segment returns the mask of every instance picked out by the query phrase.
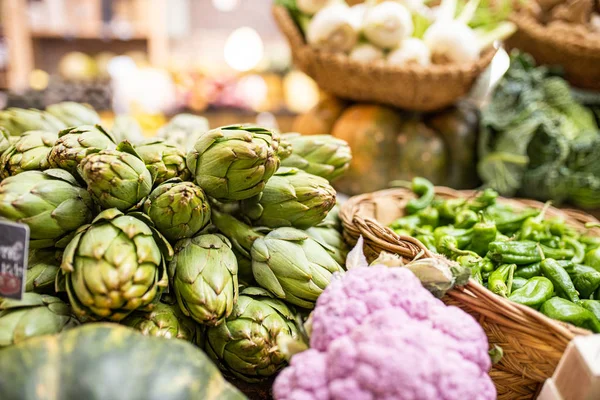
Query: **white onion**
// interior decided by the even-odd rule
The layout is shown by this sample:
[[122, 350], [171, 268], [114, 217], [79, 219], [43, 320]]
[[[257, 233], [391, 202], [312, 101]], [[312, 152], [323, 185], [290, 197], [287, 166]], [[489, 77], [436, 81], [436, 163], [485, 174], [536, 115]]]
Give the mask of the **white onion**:
[[384, 59], [384, 55], [383, 51], [379, 48], [371, 44], [367, 43], [361, 43], [354, 47], [354, 48], [350, 53], [349, 57], [353, 60], [366, 63]]
[[350, 12], [349, 7], [344, 4], [335, 4], [326, 7], [318, 12], [309, 23], [306, 32], [306, 37], [309, 44], [316, 48], [334, 52], [348, 52], [353, 48], [358, 39], [358, 33], [351, 21]]
[[478, 59], [480, 54], [480, 48], [478, 38], [474, 31], [465, 24], [457, 21], [441, 21], [435, 23], [428, 28], [424, 35], [423, 39], [425, 43], [430, 50], [432, 61], [439, 63], [463, 63], [472, 62]]
[[389, 53], [387, 60], [388, 64], [397, 65], [416, 64], [426, 66], [431, 64], [431, 55], [429, 49], [422, 40], [415, 38], [404, 39], [398, 48]]
[[366, 12], [368, 8], [365, 3], [360, 3], [350, 7], [351, 20], [357, 31], [361, 31]]
[[363, 33], [370, 42], [384, 49], [389, 49], [397, 47], [403, 39], [411, 36], [414, 28], [411, 15], [407, 8], [401, 4], [393, 1], [385, 1], [368, 9], [363, 22]]
[[314, 15], [319, 11], [333, 1], [330, 0], [296, 0], [296, 4], [299, 10], [303, 13], [309, 15]]

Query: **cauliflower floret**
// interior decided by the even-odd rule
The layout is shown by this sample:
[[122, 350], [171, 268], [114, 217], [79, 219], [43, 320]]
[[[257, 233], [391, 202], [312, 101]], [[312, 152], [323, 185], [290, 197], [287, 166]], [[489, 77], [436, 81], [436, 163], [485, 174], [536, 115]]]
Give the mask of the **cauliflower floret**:
[[459, 308], [445, 305], [428, 292], [410, 270], [403, 268], [374, 267], [351, 268], [341, 279], [333, 281], [319, 298], [313, 314], [311, 349], [294, 356], [289, 367], [278, 376], [273, 387], [275, 400], [343, 400], [347, 399], [360, 400], [414, 400], [425, 399], [458, 400], [466, 399], [489, 400], [496, 398], [496, 391], [488, 372], [491, 367], [487, 339], [483, 330], [472, 317]]

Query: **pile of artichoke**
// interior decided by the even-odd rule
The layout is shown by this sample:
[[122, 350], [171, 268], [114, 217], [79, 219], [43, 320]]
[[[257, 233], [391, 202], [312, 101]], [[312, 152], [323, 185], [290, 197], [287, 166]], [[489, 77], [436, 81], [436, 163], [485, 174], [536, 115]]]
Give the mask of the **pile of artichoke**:
[[96, 321], [107, 321], [132, 327], [146, 335], [185, 340], [202, 348], [225, 373], [253, 383], [269, 377], [286, 365], [281, 341], [301, 339], [300, 316], [306, 316], [335, 274], [342, 273], [347, 252], [337, 214], [336, 193], [329, 181], [345, 174], [352, 157], [347, 143], [325, 135], [304, 137], [297, 134], [283, 134], [252, 125], [233, 125], [209, 130], [203, 117], [180, 114], [161, 130], [158, 138], [142, 140], [136, 123], [120, 118], [112, 129], [102, 128], [98, 115], [87, 106], [74, 103], [58, 103], [45, 111], [14, 109], [0, 111], [0, 217], [30, 226], [30, 253], [25, 285], [27, 293], [22, 301], [0, 301], [0, 349], [37, 335], [54, 334], [75, 325]]

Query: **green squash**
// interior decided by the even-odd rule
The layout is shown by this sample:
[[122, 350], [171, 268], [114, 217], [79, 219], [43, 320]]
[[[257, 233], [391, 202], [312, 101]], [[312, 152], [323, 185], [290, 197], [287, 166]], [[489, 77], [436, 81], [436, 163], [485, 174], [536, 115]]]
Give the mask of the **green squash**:
[[145, 336], [129, 328], [114, 324], [98, 323], [84, 325], [57, 335], [34, 338], [11, 347], [0, 350], [0, 397], [4, 400], [26, 400], [49, 399], [72, 400], [175, 400], [245, 399], [244, 395], [224, 380], [216, 367], [200, 349], [182, 340], [168, 340], [161, 338]]

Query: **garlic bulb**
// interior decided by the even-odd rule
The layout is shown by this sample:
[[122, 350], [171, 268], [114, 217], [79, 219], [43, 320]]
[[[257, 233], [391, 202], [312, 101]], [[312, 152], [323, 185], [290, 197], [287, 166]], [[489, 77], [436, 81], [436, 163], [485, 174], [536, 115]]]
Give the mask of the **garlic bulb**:
[[403, 40], [399, 47], [388, 54], [387, 60], [388, 64], [395, 65], [417, 64], [418, 65], [427, 66], [431, 64], [431, 54], [429, 49], [422, 40], [415, 38], [408, 38]]
[[368, 43], [361, 43], [354, 47], [350, 53], [349, 57], [353, 60], [366, 63], [384, 59], [384, 55], [383, 51], [379, 48]]
[[307, 42], [314, 47], [323, 50], [335, 52], [348, 52], [353, 48], [358, 39], [358, 33], [351, 21], [350, 8], [343, 4], [335, 4], [326, 7], [318, 12], [310, 22], [307, 28], [306, 33]]
[[384, 49], [389, 49], [397, 47], [403, 39], [410, 37], [414, 29], [411, 15], [407, 8], [399, 3], [392, 1], [385, 1], [368, 9], [363, 22], [363, 33], [370, 42]]
[[296, 4], [298, 9], [303, 13], [309, 15], [313, 15], [325, 7], [330, 3], [332, 3], [332, 0], [296, 0]]
[[441, 21], [435, 23], [428, 28], [424, 35], [423, 39], [431, 53], [431, 60], [435, 63], [462, 63], [473, 62], [479, 58], [481, 48], [479, 44], [479, 40], [475, 32], [464, 23], [457, 21]]

